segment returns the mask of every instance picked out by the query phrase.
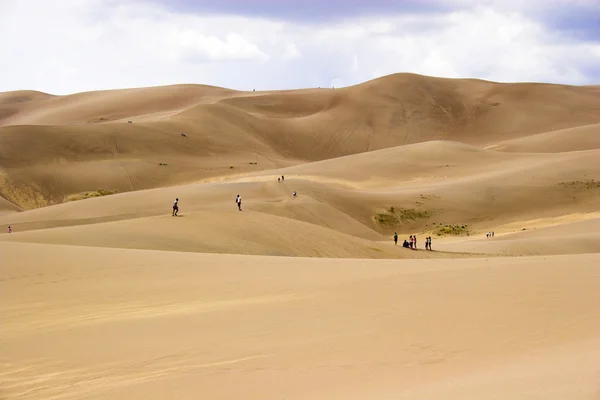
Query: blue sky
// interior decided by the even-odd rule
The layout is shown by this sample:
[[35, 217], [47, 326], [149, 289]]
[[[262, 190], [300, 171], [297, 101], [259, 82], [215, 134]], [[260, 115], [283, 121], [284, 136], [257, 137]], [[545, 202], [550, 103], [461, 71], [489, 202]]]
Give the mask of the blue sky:
[[0, 8], [0, 91], [28, 89], [64, 94], [90, 90], [183, 83], [201, 83], [246, 90], [347, 86], [396, 72], [408, 72], [452, 78], [478, 78], [504, 82], [529, 81], [571, 84], [600, 84], [600, 1], [596, 0], [446, 0], [369, 0], [290, 1], [252, 0], [63, 0], [56, 2], [41, 0], [1, 0]]

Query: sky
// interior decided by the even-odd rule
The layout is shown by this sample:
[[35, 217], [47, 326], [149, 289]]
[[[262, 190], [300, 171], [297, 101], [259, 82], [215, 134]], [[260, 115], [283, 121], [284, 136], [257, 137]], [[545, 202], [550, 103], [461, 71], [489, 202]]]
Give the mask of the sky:
[[66, 94], [84, 91], [188, 83], [207, 84], [241, 90], [262, 90], [349, 86], [392, 73], [405, 72], [449, 78], [477, 78], [501, 82], [545, 82], [577, 85], [600, 84], [600, 0], [284, 0], [0, 0], [0, 91], [19, 90], [37, 90], [54, 94]]

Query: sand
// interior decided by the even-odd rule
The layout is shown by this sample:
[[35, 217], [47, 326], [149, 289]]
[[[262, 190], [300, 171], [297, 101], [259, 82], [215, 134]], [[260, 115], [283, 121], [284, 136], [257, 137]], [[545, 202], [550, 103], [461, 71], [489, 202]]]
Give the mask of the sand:
[[[600, 142], [600, 91], [595, 87], [443, 79], [399, 73], [347, 88], [265, 92], [241, 92], [211, 86], [186, 85], [93, 92], [62, 96], [30, 91], [0, 93], [0, 399], [432, 399], [596, 399], [600, 393]], [[416, 233], [419, 250], [403, 249], [401, 242]], [[179, 216], [171, 216], [171, 203], [179, 197]], [[423, 250], [426, 236], [433, 236], [433, 251]], [[242, 212], [233, 203], [237, 193], [242, 195]], [[400, 235], [398, 247], [391, 240], [395, 231]]]

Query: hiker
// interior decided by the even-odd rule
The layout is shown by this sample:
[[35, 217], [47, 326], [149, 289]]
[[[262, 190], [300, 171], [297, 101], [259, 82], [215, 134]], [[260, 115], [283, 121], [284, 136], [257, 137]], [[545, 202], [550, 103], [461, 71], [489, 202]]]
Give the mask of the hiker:
[[11, 226], [8, 226], [8, 233], [10, 234], [12, 231]]
[[242, 201], [240, 195], [238, 194], [236, 198], [236, 203], [238, 206], [239, 211], [242, 211], [241, 205]]
[[173, 207], [172, 216], [177, 216], [178, 210], [178, 198], [176, 198], [173, 204]]
[[396, 232], [394, 233], [394, 237], [393, 237], [395, 245], [397, 245], [398, 240], [398, 236]]

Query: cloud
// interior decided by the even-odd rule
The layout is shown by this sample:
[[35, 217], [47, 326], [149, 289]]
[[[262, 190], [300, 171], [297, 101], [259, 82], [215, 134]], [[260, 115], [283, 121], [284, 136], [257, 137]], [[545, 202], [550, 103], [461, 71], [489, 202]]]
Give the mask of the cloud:
[[[479, 78], [498, 81], [540, 81], [571, 84], [600, 84], [600, 32], [595, 35], [588, 28], [583, 36], [553, 8], [542, 16], [533, 5], [542, 6], [540, 1], [525, 2], [488, 0], [483, 6], [468, 0], [447, 1], [442, 9], [436, 1], [406, 3], [403, 9], [392, 7], [385, 13], [383, 0], [372, 3], [372, 7], [364, 12], [348, 12], [339, 18], [323, 9], [319, 12], [329, 15], [328, 21], [315, 19], [295, 20], [268, 14], [260, 15], [258, 7], [250, 15], [228, 14], [223, 10], [198, 8], [198, 3], [159, 2], [116, 0], [62, 0], [58, 3], [39, 0], [3, 0], [0, 4], [0, 77], [0, 90], [34, 89], [60, 94], [99, 89], [185, 83], [201, 83], [247, 90], [342, 86], [355, 84], [379, 76], [397, 72], [410, 72], [443, 77]], [[598, 10], [597, 2], [560, 0], [573, 20], [577, 10], [586, 10], [587, 22], [592, 21]], [[357, 8], [359, 1], [346, 3]]]
[[282, 58], [285, 61], [297, 58], [299, 58], [302, 56], [296, 45], [293, 43], [288, 43], [285, 48]]

